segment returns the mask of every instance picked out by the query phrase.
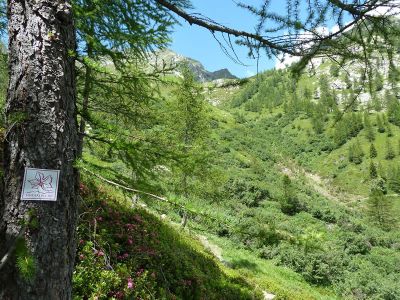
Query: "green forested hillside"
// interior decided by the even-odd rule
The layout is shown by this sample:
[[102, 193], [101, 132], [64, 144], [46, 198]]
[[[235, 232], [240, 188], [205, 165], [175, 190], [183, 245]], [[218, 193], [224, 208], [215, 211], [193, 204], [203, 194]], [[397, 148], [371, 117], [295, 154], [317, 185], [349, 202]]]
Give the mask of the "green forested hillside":
[[399, 130], [397, 118], [399, 110], [394, 83], [391, 90], [380, 93], [382, 106], [377, 111], [367, 103], [359, 105], [357, 97], [349, 110], [345, 95], [354, 93], [351, 87], [341, 91], [342, 101], [338, 99], [338, 92], [331, 88], [329, 83], [334, 80], [330, 74], [309, 78], [305, 76], [298, 81], [292, 81], [286, 71], [271, 71], [260, 76], [222, 105], [222, 110], [229, 117], [220, 117], [216, 131], [223, 169], [228, 178], [225, 183], [225, 211], [237, 228], [233, 230], [226, 229], [224, 233], [265, 259], [272, 259], [276, 264], [289, 267], [301, 274], [310, 283], [333, 288], [337, 294], [345, 298], [366, 299], [396, 299], [400, 297], [398, 293], [399, 252], [398, 245], [400, 236], [398, 228], [400, 201], [398, 196], [399, 168]]
[[[371, 84], [373, 91], [355, 74], [346, 75], [326, 61], [318, 66], [314, 76], [307, 72], [295, 81], [286, 70], [272, 70], [246, 80], [229, 80], [200, 84], [195, 82], [190, 72], [184, 72], [183, 79], [169, 76], [144, 80], [145, 71], [139, 68], [131, 70], [138, 80], [122, 92], [118, 83], [93, 90], [93, 106], [88, 113], [83, 158], [75, 163], [81, 171], [81, 199], [74, 284], [74, 299], [268, 299], [274, 295], [278, 299], [400, 299], [400, 237], [399, 224], [400, 202], [400, 107], [397, 97], [397, 79], [393, 79], [393, 73], [375, 74]], [[21, 273], [29, 280], [32, 265], [19, 260]], [[0, 69], [1, 82], [7, 82], [3, 59]], [[368, 101], [360, 102], [361, 94], [372, 94]], [[114, 103], [111, 97], [115, 93], [120, 96]], [[138, 90], [135, 100], [129, 97]]]
[[[311, 77], [306, 74], [295, 81], [287, 71], [269, 71], [245, 82], [233, 81], [215, 85], [210, 83], [199, 86], [190, 80], [190, 74], [183, 81], [170, 77], [165, 78], [158, 91], [166, 101], [150, 103], [156, 119], [146, 121], [149, 127], [140, 132], [150, 134], [152, 141], [150, 154], [155, 156], [157, 147], [163, 162], [146, 169], [150, 177], [143, 183], [130, 177], [129, 164], [125, 167], [115, 155], [98, 156], [108, 151], [91, 142], [91, 150], [84, 153], [84, 165], [118, 182], [166, 197], [169, 202], [165, 203], [139, 192], [133, 198], [172, 224], [182, 224], [192, 237], [199, 238], [203, 245], [229, 268], [248, 279], [250, 288], [257, 293], [273, 293], [280, 299], [400, 299], [399, 273], [400, 264], [398, 218], [400, 210], [400, 198], [397, 194], [400, 168], [400, 131], [398, 120], [400, 110], [395, 89], [382, 88], [375, 94], [381, 106], [373, 107], [373, 96], [367, 103], [360, 103], [354, 89], [360, 82], [350, 84], [340, 91], [332, 88], [331, 82], [342, 75], [323, 62], [317, 70], [330, 70]], [[221, 298], [210, 286], [202, 295], [209, 293], [218, 299], [238, 299], [230, 292]], [[200, 299], [201, 295], [176, 292], [177, 297]], [[139, 155], [147, 153], [139, 148]], [[164, 290], [161, 285], [154, 288]]]

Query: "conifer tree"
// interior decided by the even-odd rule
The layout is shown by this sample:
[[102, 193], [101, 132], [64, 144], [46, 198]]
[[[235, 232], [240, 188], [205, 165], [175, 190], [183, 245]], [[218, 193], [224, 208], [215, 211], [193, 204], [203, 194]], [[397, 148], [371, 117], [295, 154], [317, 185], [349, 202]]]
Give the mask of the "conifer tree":
[[[0, 299], [72, 299], [72, 276], [76, 245], [75, 237], [76, 223], [78, 215], [78, 172], [74, 165], [77, 147], [76, 100], [75, 74], [74, 70], [75, 60], [71, 52], [76, 46], [73, 15], [70, 1], [58, 0], [19, 1], [10, 0], [7, 2], [8, 24], [8, 65], [9, 77], [6, 109], [7, 137], [2, 143], [3, 151], [0, 204]], [[41, 169], [59, 170], [58, 191], [55, 201], [20, 201], [25, 167]], [[34, 217], [37, 221], [34, 231], [29, 229], [30, 218]], [[0, 0], [1, 11], [5, 2]], [[14, 252], [16, 248], [25, 250]], [[21, 242], [24, 247], [18, 247]]]
[[383, 123], [382, 119], [379, 113], [377, 116], [377, 122], [378, 132], [383, 133], [385, 132], [385, 128], [383, 124]]
[[337, 106], [334, 95], [331, 89], [329, 84], [328, 79], [324, 74], [320, 78], [319, 82], [320, 92], [320, 102], [323, 106], [325, 111], [328, 112], [332, 112], [335, 106]]
[[372, 160], [371, 159], [369, 170], [370, 178], [373, 179], [378, 177], [377, 169], [376, 166]]
[[349, 161], [355, 163], [355, 164], [359, 164], [362, 163], [364, 153], [358, 139], [353, 143], [353, 144], [349, 146], [349, 154], [348, 152], [349, 157]]
[[393, 135], [393, 134], [390, 124], [388, 124], [387, 127], [387, 137], [392, 137]]
[[400, 166], [398, 165], [391, 165], [390, 167], [389, 165], [388, 178], [388, 185], [391, 190], [397, 193], [400, 193]]
[[206, 101], [202, 93], [202, 87], [196, 82], [193, 74], [188, 67], [184, 67], [182, 73], [183, 78], [173, 92], [175, 98], [171, 100], [171, 118], [170, 123], [173, 134], [177, 140], [179, 142], [183, 145], [188, 146], [203, 144], [208, 136], [209, 132], [209, 115]]
[[324, 132], [324, 128], [323, 115], [317, 112], [314, 112], [312, 119], [311, 117], [311, 122], [314, 130], [316, 134], [320, 134]]
[[[254, 41], [265, 46], [269, 57], [283, 53], [304, 56], [298, 68], [303, 67], [317, 52], [340, 55], [345, 52], [344, 57], [353, 53], [349, 46], [357, 42], [366, 50], [364, 39], [335, 39], [343, 32], [351, 33], [346, 30], [353, 25], [358, 28], [370, 20], [382, 32], [391, 20], [369, 14], [382, 4], [375, 1], [367, 1], [364, 5], [346, 4], [341, 1], [329, 1], [321, 11], [319, 2], [310, 1], [307, 10], [306, 22], [299, 22], [299, 1], [288, 1], [288, 18], [284, 18], [255, 9], [249, 8], [255, 15], [262, 16], [259, 28], [261, 32], [264, 22], [274, 20], [282, 28], [290, 30], [284, 43], [271, 41], [259, 34], [251, 35], [231, 30], [214, 22], [208, 22], [206, 18], [185, 14], [178, 5], [181, 1], [167, 1], [163, 0], [147, 1], [75, 1], [75, 21], [71, 8], [71, 1], [51, 1], [47, 0], [25, 1], [8, 0], [9, 27], [10, 75], [7, 109], [8, 121], [12, 121], [15, 113], [26, 113], [29, 117], [9, 129], [5, 145], [7, 163], [4, 174], [6, 202], [1, 204], [2, 212], [1, 231], [4, 227], [7, 233], [1, 232], [0, 251], [4, 252], [20, 230], [26, 209], [38, 206], [35, 202], [24, 207], [18, 199], [22, 171], [25, 164], [61, 169], [59, 201], [39, 210], [40, 228], [30, 236], [29, 245], [35, 254], [42, 256], [38, 261], [39, 275], [34, 284], [23, 283], [15, 272], [9, 272], [14, 276], [1, 281], [0, 289], [7, 288], [6, 294], [0, 293], [0, 298], [31, 299], [71, 299], [70, 278], [72, 274], [74, 251], [74, 233], [76, 228], [77, 188], [78, 175], [73, 164], [82, 147], [82, 140], [76, 148], [77, 135], [75, 113], [75, 88], [74, 59], [79, 58], [84, 74], [81, 113], [82, 119], [90, 120], [88, 91], [94, 86], [90, 76], [93, 61], [97, 58], [111, 59], [116, 69], [124, 65], [128, 56], [116, 63], [121, 56], [136, 50], [141, 53], [143, 49], [165, 42], [164, 35], [149, 42], [141, 43], [159, 29], [165, 33], [172, 18], [164, 9], [171, 10], [192, 24], [197, 24], [210, 30], [243, 37], [242, 43], [254, 50]], [[314, 32], [324, 24], [327, 14], [332, 14], [339, 24], [339, 32], [322, 36], [318, 33], [307, 41], [297, 38], [300, 31]], [[342, 26], [343, 11], [353, 17], [349, 26]], [[132, 27], [140, 33], [133, 42], [126, 34]], [[84, 58], [74, 53], [75, 45], [83, 48]], [[0, 13], [0, 32], [4, 29], [3, 8]], [[117, 80], [117, 85], [128, 82], [131, 76], [123, 76], [123, 80]], [[110, 39], [109, 33], [118, 31], [118, 39]], [[80, 136], [87, 134], [81, 121]], [[120, 13], [117, 18], [110, 18], [109, 14]], [[129, 109], [129, 105], [121, 105], [120, 110]], [[77, 28], [78, 43], [75, 39], [75, 23]], [[158, 27], [158, 20], [165, 21]], [[121, 85], [119, 92], [123, 94], [124, 90]], [[107, 14], [103, 14], [105, 8], [109, 8]], [[101, 37], [95, 41], [97, 32]], [[111, 111], [116, 107], [107, 107]], [[15, 266], [8, 266], [13, 271]], [[295, 35], [290, 34], [295, 29]], [[94, 22], [95, 17], [99, 23]]]
[[386, 114], [387, 113], [383, 113], [382, 117], [383, 125], [387, 127], [389, 126], [389, 123], [388, 118]]
[[370, 144], [370, 149], [369, 154], [370, 152], [370, 158], [376, 158], [377, 156], [377, 151], [373, 143]]
[[391, 143], [389, 139], [387, 139], [386, 144], [386, 152], [385, 159], [390, 160], [394, 158], [395, 158], [396, 154]]
[[294, 193], [294, 190], [290, 178], [286, 175], [285, 174], [282, 180], [283, 196], [283, 197], [281, 201], [281, 211], [286, 214], [290, 215], [294, 215], [299, 212], [301, 211], [302, 207], [300, 202], [297, 197]]
[[387, 117], [389, 121], [390, 122], [398, 126], [400, 125], [400, 105], [398, 100], [394, 94], [386, 90], [385, 95], [385, 99], [387, 110]]
[[[331, 57], [346, 59], [350, 58], [364, 60], [371, 58], [375, 44], [370, 42], [379, 38], [381, 43], [385, 43], [390, 50], [395, 51], [397, 43], [396, 34], [389, 34], [389, 29], [394, 27], [395, 20], [390, 13], [384, 17], [376, 15], [376, 11], [382, 7], [388, 10], [396, 11], [400, 5], [395, 1], [321, 1], [295, 1], [291, 0], [283, 1], [286, 8], [283, 13], [278, 11], [268, 0], [261, 1], [260, 5], [252, 5], [248, 3], [239, 3], [238, 6], [247, 10], [258, 19], [255, 33], [246, 32], [220, 25], [219, 23], [197, 15], [188, 13], [174, 5], [175, 1], [161, 0], [154, 0], [159, 4], [170, 9], [190, 24], [198, 25], [211, 31], [215, 37], [219, 32], [223, 35], [222, 40], [226, 41], [226, 46], [232, 48], [231, 37], [238, 37], [237, 43], [249, 47], [252, 54], [256, 49], [263, 48], [268, 56], [277, 56], [281, 54], [288, 54], [292, 56], [301, 56], [301, 60], [292, 68], [295, 73], [305, 68], [312, 58], [319, 54], [326, 54]], [[332, 23], [339, 24], [339, 30], [332, 33], [323, 34], [319, 29]], [[351, 21], [345, 25], [343, 16], [347, 14]], [[360, 47], [360, 54], [355, 53], [354, 47]], [[286, 33], [279, 36], [280, 30]]]
[[339, 73], [340, 69], [338, 65], [334, 64], [333, 63], [330, 67], [330, 75], [333, 77], [338, 77], [339, 75]]
[[345, 98], [344, 104], [345, 104], [346, 109], [347, 109], [354, 112], [358, 110], [359, 105], [359, 101], [355, 94], [353, 89], [352, 88]]
[[372, 98], [372, 105], [373, 109], [377, 112], [380, 112], [382, 109], [382, 102], [375, 93], [374, 95], [373, 93]]
[[375, 140], [375, 133], [370, 120], [369, 116], [367, 112], [365, 112], [364, 115], [364, 127], [366, 131], [366, 137], [369, 142], [371, 142]]
[[393, 88], [397, 88], [397, 83], [399, 82], [400, 76], [399, 72], [396, 67], [392, 64], [389, 66], [388, 79], [391, 84]]
[[[122, 55], [140, 52], [160, 44], [166, 45], [169, 25], [173, 23], [173, 19], [165, 9], [146, 0], [140, 1], [51, 0], [19, 1], [7, 0], [8, 30], [9, 92], [7, 96], [7, 122], [15, 124], [9, 128], [4, 146], [5, 160], [2, 181], [6, 183], [0, 199], [0, 299], [72, 299], [72, 277], [76, 245], [76, 223], [77, 219], [79, 174], [75, 163], [82, 150], [81, 137], [86, 136], [85, 125], [78, 129], [76, 116], [77, 104], [82, 104], [80, 111], [81, 120], [88, 119], [89, 91], [93, 85], [93, 70], [97, 69], [101, 82], [97, 87], [100, 91], [107, 81], [119, 86], [119, 91], [111, 99], [101, 98], [108, 105], [107, 109], [115, 114], [118, 110], [124, 112], [131, 107], [125, 104], [113, 106], [125, 91], [122, 86], [126, 84], [135, 85], [134, 76], [124, 77], [117, 71], [114, 77], [106, 75], [99, 61], [113, 62], [115, 69], [129, 64], [127, 59], [121, 59]], [[24, 167], [60, 170], [57, 201], [21, 201], [20, 197], [24, 171]], [[34, 276], [25, 281], [23, 277], [23, 264], [15, 264], [14, 246], [22, 235], [28, 256], [16, 258], [21, 262], [25, 261], [35, 268]], [[27, 221], [30, 212], [34, 212], [38, 221], [34, 233], [29, 232]], [[4, 33], [4, 11], [6, 1], [0, 0], [0, 34]], [[130, 43], [127, 33], [137, 32], [135, 41]], [[80, 79], [83, 72], [86, 80], [76, 80], [76, 73]], [[78, 98], [83, 101], [76, 101], [78, 89]], [[120, 65], [115, 63], [120, 58]], [[19, 118], [16, 124], [16, 114]]]
[[381, 91], [383, 88], [384, 81], [383, 83], [383, 78], [380, 72], [376, 70], [375, 72], [374, 81], [373, 83], [375, 91]]
[[384, 180], [388, 179], [387, 178], [387, 174], [386, 169], [383, 165], [381, 161], [379, 161], [378, 163], [377, 170], [378, 168], [378, 173], [379, 177], [383, 179]]
[[[173, 167], [178, 180], [175, 186], [177, 192], [182, 194], [187, 199], [193, 192], [193, 180], [203, 178], [209, 169], [210, 158], [207, 140], [210, 128], [209, 123], [209, 115], [207, 105], [203, 95], [201, 86], [196, 82], [193, 74], [188, 67], [184, 67], [182, 71], [183, 76], [182, 80], [173, 92], [174, 98], [171, 99], [169, 111], [168, 129], [171, 140], [177, 145], [177, 155], [179, 158]], [[184, 213], [182, 224], [184, 228], [188, 216]]]
[[[82, 154], [84, 139], [93, 137], [86, 134], [86, 125], [89, 124], [93, 130], [99, 134], [92, 139], [96, 141], [105, 140], [103, 136], [109, 134], [109, 129], [114, 120], [122, 121], [126, 124], [132, 124], [141, 118], [138, 113], [146, 102], [154, 97], [146, 86], [154, 76], [143, 71], [140, 62], [145, 60], [148, 51], [156, 48], [163, 47], [168, 43], [169, 28], [175, 23], [168, 10], [160, 6], [155, 6], [151, 1], [141, 0], [118, 0], [108, 1], [81, 0], [73, 2], [74, 8], [77, 43], [78, 47], [75, 54], [80, 62], [77, 66], [78, 82], [78, 104], [80, 120], [79, 125], [79, 141], [78, 155]], [[119, 144], [128, 144], [128, 138], [112, 144], [114, 148]], [[122, 138], [125, 134], [117, 133], [114, 138]], [[179, 0], [174, 3], [180, 6], [184, 0]], [[103, 147], [107, 147], [109, 143], [105, 143]], [[145, 84], [143, 78], [147, 78]]]
[[355, 157], [354, 151], [355, 153], [354, 148], [354, 144], [351, 144], [348, 149], [348, 158], [350, 162], [353, 162], [354, 160], [354, 155]]
[[368, 201], [368, 212], [370, 217], [372, 221], [380, 227], [385, 230], [390, 230], [394, 227], [395, 223], [393, 212], [393, 201], [389, 197], [385, 197], [385, 188], [383, 187], [384, 183], [383, 178], [376, 178], [371, 181], [370, 195]]

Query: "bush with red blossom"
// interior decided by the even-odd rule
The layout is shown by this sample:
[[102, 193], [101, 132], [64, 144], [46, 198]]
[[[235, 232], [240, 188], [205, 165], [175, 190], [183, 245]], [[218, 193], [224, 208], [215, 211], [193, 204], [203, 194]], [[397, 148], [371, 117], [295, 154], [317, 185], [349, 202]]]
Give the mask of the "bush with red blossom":
[[101, 193], [89, 185], [81, 185], [82, 189], [88, 189], [83, 194], [85, 202], [84, 210], [81, 214], [78, 230], [79, 240], [77, 247], [76, 264], [73, 280], [74, 299], [221, 299], [254, 299], [255, 295], [252, 288], [236, 282], [223, 273], [213, 258], [194, 249], [186, 239], [173, 229], [160, 221], [157, 217], [143, 211], [125, 207], [110, 197]]

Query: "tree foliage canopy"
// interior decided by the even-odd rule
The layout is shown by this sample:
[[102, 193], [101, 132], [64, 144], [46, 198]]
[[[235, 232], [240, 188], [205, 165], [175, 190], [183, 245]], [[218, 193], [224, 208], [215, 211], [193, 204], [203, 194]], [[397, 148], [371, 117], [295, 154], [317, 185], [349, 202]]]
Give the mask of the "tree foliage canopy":
[[[169, 41], [168, 35], [171, 27], [176, 21], [169, 11], [169, 10], [152, 1], [146, 0], [132, 0], [124, 1], [120, 0], [114, 1], [108, 0], [104, 1], [92, 0], [73, 0], [76, 23], [78, 44], [78, 53], [81, 55], [88, 53], [88, 48], [91, 48], [92, 54], [97, 57], [110, 58], [116, 67], [121, 66], [122, 58], [127, 59], [129, 55], [144, 56], [145, 53], [155, 47], [165, 46]], [[180, 7], [187, 7], [186, 0], [178, 0], [173, 3]]]

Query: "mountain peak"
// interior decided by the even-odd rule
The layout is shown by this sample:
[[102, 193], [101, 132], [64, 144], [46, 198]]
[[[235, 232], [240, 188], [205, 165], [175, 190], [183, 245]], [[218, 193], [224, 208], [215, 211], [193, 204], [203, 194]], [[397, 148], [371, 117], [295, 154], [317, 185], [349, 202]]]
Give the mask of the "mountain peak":
[[237, 79], [237, 77], [230, 73], [230, 71], [226, 68], [221, 69], [216, 71], [209, 71], [205, 69], [201, 62], [177, 53], [169, 49], [164, 49], [156, 52], [149, 56], [149, 63], [157, 68], [173, 68], [172, 73], [180, 77], [181, 73], [180, 69], [183, 65], [187, 65], [194, 75], [196, 80], [202, 82], [206, 82], [215, 80], [220, 79]]

